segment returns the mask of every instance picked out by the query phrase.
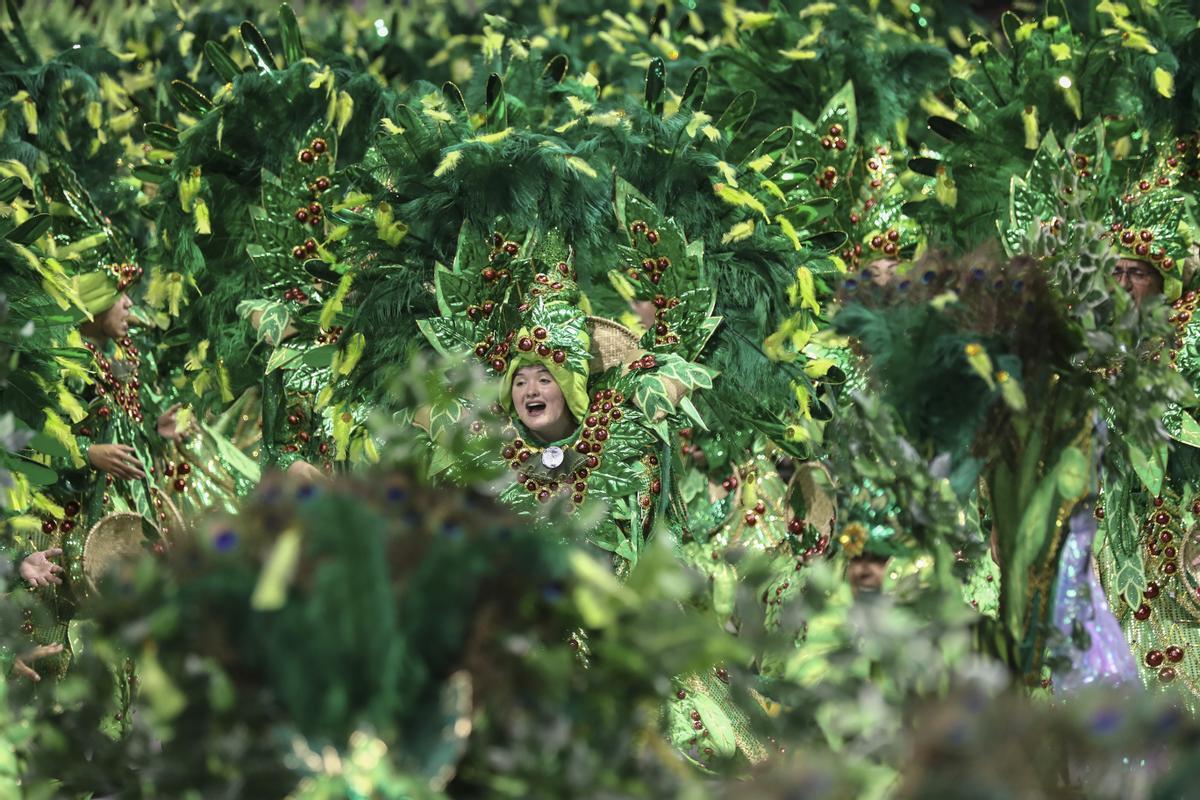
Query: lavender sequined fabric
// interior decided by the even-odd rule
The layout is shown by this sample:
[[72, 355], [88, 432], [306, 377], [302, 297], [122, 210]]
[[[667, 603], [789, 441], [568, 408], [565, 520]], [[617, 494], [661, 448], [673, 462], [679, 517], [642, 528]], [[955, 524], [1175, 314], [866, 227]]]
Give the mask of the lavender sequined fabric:
[[1063, 654], [1072, 660], [1072, 669], [1054, 675], [1056, 691], [1068, 692], [1090, 684], [1122, 685], [1127, 683], [1133, 685], [1138, 682], [1137, 665], [1120, 626], [1111, 610], [1092, 564], [1092, 544], [1097, 528], [1090, 503], [1079, 506], [1069, 519], [1069, 533], [1063, 549], [1055, 591], [1054, 623], [1069, 644], [1072, 640], [1072, 635], [1078, 624], [1087, 633], [1088, 645], [1084, 650], [1069, 645]]

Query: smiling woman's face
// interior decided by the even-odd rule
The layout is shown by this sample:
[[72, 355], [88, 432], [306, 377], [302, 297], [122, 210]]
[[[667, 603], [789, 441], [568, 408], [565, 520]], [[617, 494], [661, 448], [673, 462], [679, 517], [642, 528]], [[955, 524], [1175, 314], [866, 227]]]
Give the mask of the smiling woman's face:
[[555, 441], [567, 435], [574, 426], [567, 408], [563, 393], [548, 369], [540, 364], [520, 367], [514, 374], [512, 384], [512, 402], [518, 417], [527, 429], [547, 441]]

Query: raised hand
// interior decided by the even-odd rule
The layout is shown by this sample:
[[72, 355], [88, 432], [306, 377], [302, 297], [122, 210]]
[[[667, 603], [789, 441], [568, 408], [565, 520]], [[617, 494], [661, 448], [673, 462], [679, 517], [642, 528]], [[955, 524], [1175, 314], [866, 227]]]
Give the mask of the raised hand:
[[157, 418], [156, 429], [159, 435], [166, 439], [175, 441], [186, 440], [196, 429], [195, 420], [190, 421], [187, 430], [179, 431], [177, 423], [177, 413], [183, 405], [177, 402]]
[[52, 584], [59, 585], [63, 582], [57, 575], [63, 572], [63, 568], [49, 560], [63, 553], [62, 548], [54, 548], [46, 550], [35, 552], [22, 560], [19, 569], [20, 577], [32, 587], [44, 587]]
[[35, 682], [39, 682], [42, 676], [28, 665], [42, 658], [60, 653], [63, 649], [63, 644], [40, 645], [14, 659], [12, 670], [13, 674], [26, 677]]
[[140, 479], [145, 477], [145, 469], [137, 457], [136, 451], [131, 446], [119, 444], [99, 444], [88, 447], [88, 460], [92, 467], [116, 477], [128, 480]]

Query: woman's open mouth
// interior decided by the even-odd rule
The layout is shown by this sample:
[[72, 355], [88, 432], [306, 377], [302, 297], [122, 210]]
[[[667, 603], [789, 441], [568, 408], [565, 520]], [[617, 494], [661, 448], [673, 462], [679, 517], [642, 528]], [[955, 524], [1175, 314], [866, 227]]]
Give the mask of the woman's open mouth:
[[525, 410], [528, 416], [533, 417], [537, 417], [544, 413], [546, 409], [546, 405], [543, 401], [537, 400], [531, 400], [524, 403]]

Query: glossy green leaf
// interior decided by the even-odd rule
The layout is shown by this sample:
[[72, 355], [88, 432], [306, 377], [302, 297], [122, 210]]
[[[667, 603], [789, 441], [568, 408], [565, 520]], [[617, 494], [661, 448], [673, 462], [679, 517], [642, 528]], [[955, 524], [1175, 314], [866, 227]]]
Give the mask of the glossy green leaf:
[[281, 304], [277, 303], [264, 310], [261, 317], [258, 332], [258, 340], [277, 346], [282, 340], [283, 334], [289, 323], [291, 317], [286, 307]]
[[[755, 166], [755, 170], [767, 176], [772, 176], [779, 171], [784, 164], [780, 157], [792, 144], [796, 132], [791, 126], [777, 128], [769, 134], [742, 160], [741, 165], [751, 165], [763, 157], [770, 157], [772, 164], [765, 167]], [[791, 164], [787, 164], [788, 169], [791, 170]]]
[[444, 98], [452, 113], [457, 114], [465, 118], [468, 112], [467, 105], [461, 90], [455, 83], [449, 81], [442, 83], [442, 93]]
[[329, 366], [337, 349], [336, 345], [326, 345], [308, 349], [304, 354], [302, 360], [305, 365], [311, 367], [319, 369], [324, 368]]
[[265, 370], [268, 374], [278, 369], [293, 368], [299, 365], [304, 354], [304, 351], [298, 348], [286, 346], [277, 346], [271, 353], [266, 365]]
[[493, 132], [504, 130], [507, 126], [507, 100], [504, 89], [503, 81], [500, 75], [493, 73], [488, 78], [486, 88], [486, 127], [488, 131]]
[[1153, 496], [1158, 496], [1161, 492], [1167, 464], [1168, 450], [1166, 441], [1160, 441], [1153, 444], [1148, 451], [1130, 443], [1128, 447], [1131, 465], [1139, 478]]
[[0, 180], [0, 202], [8, 203], [15, 199], [20, 193], [23, 187], [23, 183], [19, 177], [13, 176]]
[[716, 702], [704, 694], [698, 693], [692, 693], [689, 698], [698, 711], [708, 735], [705, 739], [707, 746], [712, 748], [716, 754], [723, 758], [732, 757], [736, 752], [737, 745], [735, 731], [727, 716]]
[[916, 157], [909, 160], [908, 165], [909, 169], [918, 174], [928, 177], [936, 177], [938, 169], [942, 166], [942, 162], [938, 159], [926, 157]]
[[647, 109], [660, 116], [663, 109], [662, 97], [665, 86], [665, 63], [660, 57], [654, 57], [650, 62], [646, 69], [644, 97]]
[[28, 446], [38, 452], [56, 458], [67, 458], [69, 454], [68, 450], [56, 439], [44, 433], [38, 433], [29, 441]]
[[204, 54], [211, 66], [225, 82], [231, 82], [237, 78], [241, 71], [223, 46], [215, 40], [208, 40], [204, 46]]
[[569, 71], [570, 62], [566, 55], [561, 54], [557, 54], [547, 62], [542, 72], [542, 79], [554, 84], [561, 83]]
[[418, 328], [434, 348], [445, 355], [460, 355], [471, 350], [476, 344], [473, 328], [466, 319], [438, 317], [417, 321]]
[[757, 98], [755, 92], [749, 90], [738, 94], [721, 115], [715, 124], [718, 129], [722, 131], [728, 141], [735, 138], [752, 114], [756, 106]]
[[27, 479], [31, 486], [38, 487], [54, 485], [58, 478], [57, 473], [52, 469], [36, 462], [20, 457], [11, 457], [5, 460], [9, 468], [16, 472], [22, 473]]
[[659, 358], [659, 365], [655, 371], [656, 375], [674, 380], [690, 390], [712, 388], [712, 382], [715, 372], [707, 367], [683, 359], [674, 355], [664, 355]]
[[240, 25], [240, 30], [243, 46], [251, 58], [256, 68], [261, 72], [273, 72], [276, 68], [275, 58], [269, 46], [257, 28], [249, 21], [245, 21]]
[[702, 109], [708, 86], [709, 73], [704, 67], [697, 67], [691, 72], [681, 98], [681, 108], [693, 111], [698, 111]]
[[294, 13], [289, 5], [285, 3], [280, 6], [278, 14], [283, 50], [284, 66], [297, 63], [306, 57], [306, 53], [298, 24]]
[[185, 112], [194, 116], [201, 116], [208, 112], [213, 106], [212, 101], [195, 87], [191, 84], [180, 80], [173, 80], [170, 85], [172, 96]]
[[5, 238], [11, 242], [24, 245], [29, 245], [37, 241], [51, 228], [52, 222], [50, 214], [34, 214], [7, 234]]
[[169, 177], [169, 169], [162, 165], [157, 165], [145, 164], [135, 166], [131, 171], [132, 175], [139, 180], [150, 183], [159, 183], [165, 180]]
[[970, 138], [973, 134], [969, 129], [958, 123], [945, 117], [933, 116], [928, 118], [927, 124], [930, 130], [951, 142], [959, 142]]
[[803, 240], [806, 245], [818, 251], [829, 252], [833, 252], [843, 248], [848, 240], [847, 233], [840, 231], [829, 231], [814, 235]]
[[153, 146], [169, 150], [175, 150], [179, 144], [179, 134], [177, 130], [161, 123], [151, 122], [143, 125], [143, 131], [147, 139]]

